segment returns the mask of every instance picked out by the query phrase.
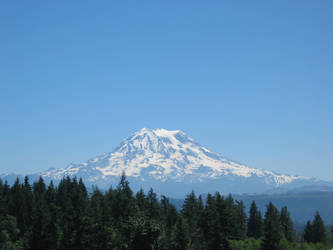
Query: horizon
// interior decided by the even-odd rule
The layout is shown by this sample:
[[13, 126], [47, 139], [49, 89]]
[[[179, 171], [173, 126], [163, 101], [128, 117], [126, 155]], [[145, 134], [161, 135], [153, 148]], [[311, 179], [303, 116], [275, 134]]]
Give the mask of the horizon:
[[[154, 131], [163, 130], [163, 132], [168, 131], [166, 132], [182, 133], [193, 140], [194, 143], [199, 145], [209, 150], [210, 152], [215, 153], [220, 155], [224, 158], [235, 163], [237, 163], [250, 168], [254, 169], [263, 170], [268, 170], [266, 169], [262, 169], [250, 166], [247, 165], [230, 158], [218, 152], [211, 151], [210, 149], [199, 143], [193, 138], [185, 133], [184, 131], [180, 130], [170, 130], [163, 128], [150, 128], [144, 127], [139, 130], [135, 132], [131, 135], [122, 140], [114, 149], [108, 152], [101, 153], [98, 155], [92, 156], [86, 160], [82, 162], [78, 163], [72, 162], [63, 167], [59, 168], [55, 168], [53, 167], [46, 169], [39, 171], [41, 172], [35, 173], [22, 173], [19, 175], [26, 176], [27, 176], [31, 174], [37, 174], [41, 173], [41, 174], [50, 170], [62, 169], [73, 165], [79, 165], [90, 161], [99, 157], [100, 157], [104, 156], [108, 154], [112, 154], [122, 143], [143, 132], [149, 131], [154, 132]], [[286, 173], [271, 171], [272, 173], [280, 175], [285, 175], [297, 177], [303, 177], [316, 178], [314, 177], [301, 175], [303, 174]], [[8, 172], [6, 173], [0, 173], [0, 175], [3, 174], [18, 174], [20, 173]], [[163, 135], [158, 135], [154, 133], [157, 137], [161, 137]], [[327, 181], [327, 180], [317, 178], [318, 180]], [[121, 175], [118, 176], [121, 177]]]
[[0, 3], [0, 29], [4, 38], [0, 40], [0, 112], [0, 173], [11, 172], [19, 174], [39, 172], [51, 168], [64, 168], [71, 162], [82, 163], [91, 157], [114, 150], [122, 140], [144, 127], [153, 128], [179, 129], [208, 149], [252, 168], [263, 169], [278, 173], [314, 177], [322, 180], [333, 181], [333, 70], [333, 33], [331, 29], [333, 22], [333, 2], [328, 0], [318, 2], [298, 0], [294, 2], [284, 0], [272, 3], [259, 0], [241, 3], [234, 3], [214, 1], [208, 4], [200, 1], [182, 2], [158, 2], [150, 0], [144, 3], [102, 1], [98, 3], [83, 2], [79, 4], [62, 1], [51, 3], [41, 1], [21, 3], [6, 1]]

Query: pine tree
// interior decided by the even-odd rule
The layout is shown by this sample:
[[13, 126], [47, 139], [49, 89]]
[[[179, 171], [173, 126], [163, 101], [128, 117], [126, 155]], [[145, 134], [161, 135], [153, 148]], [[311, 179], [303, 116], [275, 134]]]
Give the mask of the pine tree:
[[115, 201], [112, 208], [113, 213], [113, 217], [118, 224], [118, 226], [124, 221], [128, 219], [129, 217], [134, 216], [138, 209], [137, 208], [136, 202], [133, 196], [133, 193], [129, 186], [129, 182], [126, 180], [126, 176], [123, 172], [121, 179], [115, 191]]
[[10, 188], [7, 182], [6, 180], [3, 184], [2, 181], [0, 187], [1, 187], [0, 192], [0, 215], [4, 215], [8, 214], [8, 206], [10, 195]]
[[22, 235], [26, 233], [27, 232], [29, 232], [32, 219], [33, 200], [32, 188], [29, 182], [29, 180], [27, 176], [26, 176], [24, 180], [23, 192], [24, 194], [24, 199], [23, 220], [24, 228], [20, 229], [22, 230], [21, 233]]
[[141, 215], [137, 215], [133, 217], [129, 218], [129, 224], [131, 233], [130, 242], [130, 249], [144, 250], [149, 249], [155, 249], [157, 245], [157, 240], [159, 236], [161, 229], [159, 223], [146, 217], [142, 214]]
[[20, 231], [20, 235], [22, 236], [24, 234], [25, 230], [25, 204], [24, 193], [24, 189], [22, 183], [21, 185], [18, 177], [17, 177], [15, 182], [11, 188], [10, 191], [10, 198], [8, 204], [8, 213], [16, 218], [18, 227]]
[[306, 242], [313, 242], [313, 230], [312, 223], [309, 221], [308, 220], [304, 229], [303, 237]]
[[145, 212], [143, 213], [147, 213], [148, 208], [147, 199], [145, 194], [142, 188], [136, 193], [136, 203], [140, 211]]
[[249, 215], [248, 226], [247, 231], [247, 235], [248, 237], [252, 237], [257, 239], [261, 237], [262, 235], [263, 228], [262, 227], [262, 218], [261, 214], [256, 205], [255, 201], [254, 200], [251, 204]]
[[42, 202], [46, 191], [46, 186], [42, 177], [40, 177], [38, 181], [33, 184], [33, 193], [35, 202]]
[[323, 221], [318, 211], [317, 211], [314, 219], [312, 223], [312, 242], [317, 243], [326, 243], [326, 229]]
[[[18, 178], [11, 188], [0, 180], [0, 249], [26, 249], [30, 250], [49, 249], [67, 249], [71, 250], [86, 249], [165, 249], [258, 249], [259, 244], [263, 250], [288, 249], [299, 249], [309, 247], [324, 247], [326, 240], [326, 229], [318, 211], [311, 223], [309, 220], [304, 230], [304, 240], [315, 244], [292, 242], [294, 234], [293, 225], [287, 207], [283, 207], [279, 213], [272, 203], [268, 204], [265, 215], [263, 240], [253, 238], [260, 238], [262, 219], [256, 204], [252, 201], [248, 226], [248, 238], [244, 238], [245, 234], [246, 217], [243, 203], [233, 199], [231, 195], [224, 197], [218, 193], [208, 194], [205, 205], [201, 197], [197, 198], [193, 192], [187, 196], [180, 214], [164, 195], [159, 203], [155, 193], [151, 189], [146, 196], [142, 190], [134, 196], [124, 175], [116, 189], [110, 188], [105, 194], [97, 189], [89, 197], [82, 181], [74, 178], [65, 177], [56, 188], [52, 182], [47, 186], [41, 178], [31, 186], [27, 177], [21, 185]], [[23, 224], [24, 234], [19, 230]]]
[[161, 215], [161, 211], [160, 208], [157, 198], [156, 193], [155, 194], [152, 188], [151, 188], [148, 193], [146, 198], [148, 207], [147, 211], [148, 213], [149, 218], [156, 220], [159, 220]]
[[280, 217], [279, 212], [274, 205], [270, 202], [267, 207], [266, 214], [265, 212], [264, 229], [264, 238], [261, 247], [262, 250], [274, 250], [278, 249], [279, 243], [282, 237], [282, 235], [280, 225]]
[[229, 220], [227, 212], [226, 205], [222, 196], [217, 192], [214, 197], [210, 194], [207, 195], [206, 205], [204, 210], [200, 217], [200, 231], [203, 232], [204, 241], [206, 246], [203, 248], [208, 249], [222, 249], [224, 244], [227, 250], [228, 240], [229, 235], [228, 231], [230, 231]]
[[108, 227], [112, 227], [113, 228], [109, 230], [113, 231], [114, 229], [113, 227], [114, 223], [113, 212], [112, 207], [113, 209], [115, 202], [116, 192], [111, 186], [107, 192], [106, 192], [104, 196], [104, 200], [105, 208], [104, 207], [105, 212], [104, 219], [103, 219], [106, 226]]
[[162, 217], [164, 220], [165, 229], [166, 233], [166, 235], [168, 238], [171, 234], [173, 226], [177, 223], [178, 219], [178, 213], [176, 209], [169, 201], [165, 196], [162, 196], [161, 203]]
[[43, 240], [48, 249], [58, 249], [60, 245], [60, 240], [61, 234], [59, 226], [59, 222], [58, 222], [60, 210], [54, 203], [50, 203], [52, 204], [48, 204], [48, 208], [46, 212], [45, 211], [44, 222], [42, 228], [43, 228], [42, 233]]
[[19, 228], [18, 230], [17, 225], [16, 218], [10, 215], [0, 216], [0, 249], [12, 250], [18, 250], [23, 248], [22, 243], [19, 238]]
[[197, 199], [193, 190], [189, 195], [187, 195], [184, 201], [182, 208], [181, 213], [183, 217], [186, 221], [190, 229], [191, 228], [193, 232], [193, 229], [197, 227], [198, 212], [198, 206]]
[[189, 229], [190, 229], [189, 234], [190, 240], [189, 244], [191, 247], [196, 246], [199, 248], [203, 248], [202, 243], [204, 239], [203, 233], [199, 226], [199, 221], [204, 209], [204, 206], [202, 201], [202, 197], [197, 198], [193, 190], [191, 193], [186, 196], [184, 203], [182, 207], [181, 213], [187, 224]]
[[43, 202], [39, 200], [39, 203], [35, 203], [33, 210], [32, 216], [31, 235], [30, 241], [29, 244], [31, 249], [42, 250], [40, 249], [45, 249], [47, 248], [44, 236], [45, 236], [44, 232], [45, 218], [46, 217], [45, 212], [45, 207]]
[[308, 221], [304, 229], [304, 233], [303, 235], [304, 239], [306, 242], [319, 243], [326, 243], [326, 229], [322, 219], [318, 211], [317, 211], [315, 216], [312, 222]]
[[245, 210], [245, 206], [243, 202], [241, 201], [236, 201], [235, 209], [236, 215], [235, 229], [237, 229], [233, 232], [235, 232], [234, 238], [237, 239], [244, 239], [246, 236], [246, 230], [247, 230], [246, 226], [247, 220], [247, 216]]
[[188, 248], [189, 241], [188, 230], [186, 223], [182, 217], [179, 217], [179, 218], [175, 226], [172, 238], [172, 249], [177, 250], [187, 250]]
[[[108, 227], [106, 223], [107, 213], [107, 208], [106, 204], [105, 199], [101, 191], [95, 188], [92, 195], [90, 199], [89, 217], [90, 221], [86, 222], [90, 224], [90, 244], [93, 249], [107, 249], [108, 230], [107, 229]], [[107, 197], [111, 198], [109, 190]]]
[[295, 231], [294, 228], [293, 223], [290, 217], [290, 214], [286, 206], [281, 209], [280, 218], [280, 223], [283, 235], [289, 242], [293, 242], [294, 240]]
[[130, 218], [135, 217], [138, 211], [138, 208], [134, 196], [133, 198], [133, 193], [129, 186], [129, 182], [126, 179], [125, 173], [123, 174], [115, 192], [114, 202], [112, 206], [112, 218], [114, 222], [114, 225], [118, 232], [121, 238], [120, 241], [125, 245], [122, 247], [126, 247], [131, 240], [131, 233], [132, 235], [131, 228], [129, 222]]

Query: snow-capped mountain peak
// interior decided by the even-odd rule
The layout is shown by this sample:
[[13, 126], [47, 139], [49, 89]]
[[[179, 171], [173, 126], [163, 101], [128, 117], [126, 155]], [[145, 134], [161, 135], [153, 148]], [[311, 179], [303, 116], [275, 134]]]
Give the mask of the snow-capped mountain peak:
[[50, 169], [46, 171], [32, 176], [36, 178], [40, 175], [47, 181], [57, 182], [66, 176], [82, 178], [87, 185], [93, 185], [103, 188], [117, 185], [120, 176], [124, 171], [134, 190], [142, 187], [146, 189], [153, 187], [157, 192], [169, 195], [174, 197], [181, 196], [190, 191], [194, 190], [200, 193], [220, 191], [226, 193], [247, 193], [262, 192], [279, 187], [287, 188], [300, 187], [306, 185], [328, 185], [333, 186], [332, 184], [307, 177], [282, 174], [278, 174], [271, 171], [252, 168], [230, 160], [220, 154], [215, 153], [199, 144], [180, 130], [152, 129], [143, 128], [125, 140], [115, 149], [109, 153], [94, 157], [81, 164], [73, 164], [61, 169]]
[[280, 175], [270, 171], [251, 168], [229, 160], [220, 154], [215, 153], [200, 145], [180, 130], [174, 130], [158, 129], [152, 130], [144, 128], [122, 142], [114, 151], [91, 159], [81, 164], [71, 164], [66, 168], [58, 170], [53, 170], [43, 173], [43, 176], [53, 177], [60, 180], [64, 175], [75, 176], [85, 176], [91, 182], [100, 182], [106, 180], [110, 177], [118, 177], [124, 172], [129, 177], [138, 178], [141, 180], [157, 180], [161, 182], [171, 181], [175, 182], [192, 183], [199, 183], [217, 179], [228, 176], [232, 178], [240, 177], [245, 178], [255, 177], [261, 179], [267, 184], [274, 186], [278, 186], [286, 183], [290, 183], [298, 179], [306, 179], [306, 177], [293, 176], [287, 175]]

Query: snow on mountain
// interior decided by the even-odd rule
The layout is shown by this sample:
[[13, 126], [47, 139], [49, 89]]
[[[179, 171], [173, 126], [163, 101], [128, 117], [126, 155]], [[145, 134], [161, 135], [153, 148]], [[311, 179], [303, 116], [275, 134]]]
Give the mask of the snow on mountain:
[[279, 186], [286, 183], [290, 183], [296, 180], [307, 180], [308, 177], [284, 175], [277, 174], [270, 171], [251, 168], [241, 164], [231, 161], [219, 154], [212, 152], [208, 149], [198, 144], [184, 133], [178, 130], [173, 131], [162, 129], [150, 130], [144, 127], [143, 129], [124, 141], [112, 152], [91, 159], [81, 164], [72, 164], [65, 168], [59, 170], [55, 169], [42, 174], [43, 177], [50, 177], [54, 179], [60, 179], [67, 175], [74, 176], [87, 177], [89, 182], [94, 183], [99, 183], [112, 177], [119, 177], [124, 171], [126, 176], [135, 178], [144, 181], [147, 179], [153, 179], [163, 182], [169, 181], [178, 182], [193, 183], [204, 182], [217, 179], [223, 176], [234, 176], [246, 178], [256, 177], [264, 180], [265, 183], [271, 186]]
[[82, 178], [89, 185], [96, 185], [102, 188], [106, 188], [117, 185], [120, 175], [124, 172], [130, 181], [131, 185], [135, 189], [142, 187], [147, 190], [151, 186], [158, 192], [164, 193], [175, 196], [180, 196], [192, 190], [199, 192], [213, 192], [218, 191], [227, 193], [232, 192], [242, 193], [261, 192], [273, 189], [277, 187], [296, 187], [307, 184], [324, 184], [317, 180], [308, 177], [278, 174], [271, 171], [252, 168], [229, 160], [222, 155], [213, 152], [197, 143], [181, 131], [177, 130], [156, 129], [152, 130], [145, 128], [125, 140], [113, 151], [93, 158], [81, 164], [72, 164], [62, 169], [51, 169], [39, 174], [46, 180], [58, 181], [67, 176]]

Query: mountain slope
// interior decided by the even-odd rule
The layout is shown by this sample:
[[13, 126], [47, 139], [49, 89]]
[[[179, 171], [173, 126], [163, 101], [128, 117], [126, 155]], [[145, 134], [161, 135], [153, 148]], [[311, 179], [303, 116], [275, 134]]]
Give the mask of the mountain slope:
[[177, 197], [193, 190], [201, 193], [218, 191], [226, 193], [251, 193], [267, 191], [279, 187], [298, 187], [306, 185], [325, 185], [326, 183], [309, 177], [278, 174], [270, 171], [251, 168], [227, 159], [220, 154], [215, 153], [198, 144], [184, 133], [178, 130], [173, 131], [162, 129], [150, 130], [145, 128], [123, 141], [114, 151], [93, 158], [81, 164], [72, 164], [62, 169], [51, 169], [40, 174], [43, 178], [57, 182], [65, 176], [76, 176], [83, 179], [87, 185], [96, 185], [102, 188], [107, 188], [118, 183], [120, 176], [124, 171], [134, 189], [152, 187], [158, 192]]

